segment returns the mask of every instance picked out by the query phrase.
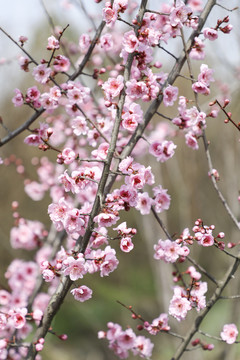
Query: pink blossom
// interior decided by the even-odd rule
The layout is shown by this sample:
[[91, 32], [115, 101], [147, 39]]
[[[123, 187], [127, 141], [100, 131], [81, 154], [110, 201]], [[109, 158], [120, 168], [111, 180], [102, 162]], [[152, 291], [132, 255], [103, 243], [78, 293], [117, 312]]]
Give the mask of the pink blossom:
[[198, 37], [195, 37], [194, 40], [194, 45], [192, 49], [189, 54], [192, 59], [199, 60], [203, 60], [205, 57], [205, 53], [204, 51], [205, 45], [202, 40]]
[[154, 196], [155, 194], [154, 201], [155, 210], [159, 213], [165, 210], [168, 210], [170, 206], [170, 202], [171, 198], [170, 195], [167, 194], [167, 189], [163, 189], [161, 185], [158, 186], [153, 188]]
[[15, 91], [14, 89], [16, 95], [12, 98], [12, 101], [15, 107], [17, 107], [22, 106], [24, 102], [24, 98], [20, 90], [16, 88]]
[[87, 123], [84, 117], [82, 116], [78, 116], [74, 118], [71, 123], [72, 123], [73, 133], [78, 136], [82, 135], [86, 135], [88, 131]]
[[157, 158], [157, 161], [164, 162], [166, 161], [174, 155], [174, 150], [177, 146], [171, 141], [170, 141], [165, 140], [161, 142], [159, 141], [155, 141], [151, 144], [149, 148], [149, 152]]
[[174, 241], [168, 240], [170, 239], [164, 240], [164, 241], [160, 239], [157, 245], [154, 245], [155, 255], [154, 253], [154, 258], [159, 260], [159, 259], [163, 260], [168, 263], [169, 262], [173, 263], [176, 262], [179, 257], [182, 254], [181, 249], [181, 245], [180, 245]]
[[101, 48], [105, 51], [111, 51], [113, 49], [114, 45], [113, 39], [111, 34], [107, 33], [107, 34], [101, 36], [100, 39], [100, 44]]
[[113, 225], [118, 221], [119, 217], [111, 213], [101, 213], [95, 217], [94, 221], [97, 221], [99, 226], [105, 226], [109, 227]]
[[134, 100], [137, 99], [142, 98], [147, 95], [147, 87], [144, 81], [138, 81], [135, 79], [131, 79], [131, 80], [126, 82], [126, 93], [130, 98]]
[[17, 249], [18, 248], [23, 248], [29, 250], [35, 249], [39, 244], [39, 242], [44, 236], [44, 229], [43, 224], [37, 221], [33, 221], [27, 220], [25, 221], [20, 221], [18, 225], [18, 227], [13, 227], [11, 230], [10, 235], [10, 239], [12, 247]]
[[170, 326], [168, 324], [168, 315], [165, 313], [163, 313], [159, 315], [159, 317], [154, 319], [150, 325], [148, 322], [145, 322], [144, 325], [144, 329], [146, 329], [150, 334], [155, 335], [160, 331], [168, 331], [170, 330]]
[[203, 0], [188, 0], [188, 7], [189, 5], [194, 12], [197, 11], [202, 11], [203, 6], [202, 1]]
[[138, 194], [136, 190], [132, 186], [128, 185], [122, 185], [120, 189], [119, 190], [119, 195], [124, 202], [129, 203], [130, 206], [136, 206], [137, 204], [137, 194]]
[[151, 341], [143, 336], [137, 336], [135, 340], [133, 349], [132, 350], [134, 355], [138, 355], [143, 358], [151, 358], [154, 345]]
[[1, 289], [3, 290], [0, 290], [0, 305], [4, 306], [8, 304], [10, 301], [11, 296], [9, 292], [5, 290]]
[[64, 275], [66, 276], [69, 275], [70, 279], [73, 281], [75, 281], [79, 279], [79, 278], [83, 278], [83, 275], [85, 275], [87, 271], [85, 264], [85, 260], [83, 256], [83, 254], [79, 253], [77, 259], [75, 259], [71, 256], [70, 256], [65, 260], [64, 261], [64, 266], [66, 267], [64, 271]]
[[70, 68], [70, 61], [67, 57], [62, 55], [59, 55], [54, 58], [53, 66], [55, 71], [60, 72], [67, 72]]
[[203, 29], [203, 33], [205, 38], [211, 40], [209, 41], [213, 41], [217, 39], [218, 37], [218, 35], [217, 30], [216, 30], [212, 28], [207, 28], [209, 27]]
[[188, 19], [188, 15], [192, 13], [192, 9], [188, 6], [185, 6], [184, 2], [180, 0], [178, 0], [176, 4], [176, 7], [173, 7], [169, 17], [170, 24], [174, 27], [179, 27], [181, 28], [187, 20]]
[[53, 36], [52, 36], [48, 38], [48, 41], [47, 50], [52, 50], [59, 49], [60, 45], [58, 40]]
[[41, 93], [40, 102], [42, 107], [48, 111], [51, 111], [57, 108], [58, 106], [58, 102], [51, 97], [49, 93], [43, 93], [42, 95]]
[[34, 86], [29, 88], [28, 88], [26, 96], [26, 102], [34, 102], [38, 100], [41, 94], [37, 87], [38, 86]]
[[186, 135], [185, 133], [185, 138], [187, 146], [193, 148], [191, 149], [198, 150], [199, 148], [198, 143], [195, 135], [190, 132], [189, 131]]
[[205, 95], [209, 95], [210, 93], [210, 91], [208, 87], [205, 83], [198, 81], [199, 82], [195, 82], [192, 86], [193, 91], [197, 93], [199, 93]]
[[116, 5], [112, 7], [110, 2], [106, 2], [105, 6], [102, 11], [103, 20], [106, 22], [107, 26], [113, 26], [117, 19], [118, 13], [117, 14], [117, 9]]
[[164, 89], [163, 94], [163, 99], [164, 105], [168, 107], [168, 106], [172, 106], [177, 99], [178, 95], [178, 88], [170, 85], [169, 85]]
[[207, 86], [211, 85], [210, 84], [210, 82], [214, 82], [213, 74], [213, 70], [208, 68], [208, 65], [204, 64], [202, 64], [200, 68], [200, 74], [198, 76], [198, 81], [205, 84]]
[[13, 325], [15, 329], [19, 329], [23, 328], [26, 323], [26, 319], [25, 317], [27, 313], [27, 308], [18, 308], [14, 310], [10, 310], [8, 314], [10, 316], [9, 320]]
[[35, 80], [40, 83], [44, 84], [48, 81], [52, 71], [51, 68], [47, 67], [47, 65], [45, 64], [41, 64], [36, 67], [35, 66], [32, 73], [33, 75]]
[[70, 208], [69, 204], [66, 202], [64, 198], [61, 198], [58, 203], [59, 204], [55, 204], [53, 203], [48, 206], [48, 211], [50, 218], [53, 222], [57, 229], [59, 231], [63, 230], [63, 224], [64, 218], [65, 218], [67, 213]]
[[206, 231], [202, 233], [201, 231], [195, 233], [195, 237], [199, 244], [206, 247], [214, 245], [214, 238], [211, 230], [206, 230]]
[[144, 173], [140, 173], [140, 172], [136, 174], [131, 174], [129, 177], [125, 179], [125, 182], [129, 185], [131, 185], [134, 189], [139, 190], [143, 188], [145, 184]]
[[139, 43], [138, 39], [135, 34], [133, 30], [126, 32], [123, 37], [123, 41], [122, 42], [124, 50], [129, 53], [133, 53], [137, 48]]
[[28, 72], [29, 70], [29, 66], [28, 68], [30, 61], [28, 57], [20, 56], [18, 62], [20, 66], [20, 67], [23, 71]]
[[64, 174], [61, 174], [58, 179], [59, 179], [59, 182], [64, 185], [64, 188], [65, 192], [69, 192], [70, 191], [75, 192], [74, 185], [74, 181], [68, 174], [66, 169], [64, 172]]
[[7, 316], [5, 314], [1, 313], [0, 314], [0, 330], [4, 330], [7, 326]]
[[202, 274], [197, 271], [196, 270], [194, 266], [190, 266], [187, 270], [186, 272], [192, 277], [190, 278], [192, 278], [197, 281], [200, 280], [201, 276], [201, 275]]
[[170, 302], [169, 310], [169, 314], [175, 318], [179, 321], [184, 320], [186, 317], [188, 311], [192, 309], [190, 301], [185, 297], [183, 297], [179, 294], [174, 295]]
[[47, 187], [43, 184], [39, 184], [38, 182], [34, 181], [31, 182], [26, 184], [24, 188], [24, 189], [26, 193], [32, 200], [37, 201], [42, 200], [45, 194], [46, 188]]
[[107, 276], [117, 268], [119, 262], [116, 257], [116, 251], [109, 246], [107, 246], [104, 251], [104, 254], [102, 263], [100, 265], [100, 277]]
[[132, 173], [133, 169], [132, 171], [133, 158], [130, 156], [127, 157], [120, 162], [119, 166], [119, 170], [124, 174], [128, 174]]
[[72, 289], [71, 292], [76, 300], [82, 302], [83, 302], [91, 298], [92, 296], [92, 291], [91, 289], [84, 285], [81, 286], [77, 288]]
[[136, 336], [132, 329], [130, 328], [122, 332], [121, 333], [118, 337], [117, 340], [118, 345], [125, 350], [128, 350], [134, 347], [134, 343], [135, 343]]
[[84, 53], [86, 53], [91, 43], [91, 39], [89, 35], [89, 34], [84, 33], [83, 35], [82, 33], [79, 39], [79, 44], [80, 50]]
[[42, 346], [44, 345], [40, 343], [36, 343], [35, 347], [37, 352], [38, 352], [42, 351], [44, 346]]
[[92, 151], [92, 156], [97, 159], [104, 160], [107, 158], [108, 151], [109, 147], [109, 143], [104, 142], [99, 145], [98, 149]]
[[19, 37], [19, 41], [21, 44], [22, 46], [26, 41], [27, 43], [28, 37], [22, 35]]
[[123, 77], [122, 75], [118, 75], [117, 78], [110, 78], [102, 85], [102, 89], [106, 92], [105, 93], [107, 99], [110, 100], [115, 97], [118, 96], [123, 88], [124, 84], [123, 81]]
[[35, 309], [33, 312], [32, 316], [35, 321], [38, 320], [36, 321], [40, 321], [42, 319], [43, 315], [43, 311], [39, 309]]
[[69, 87], [67, 94], [68, 100], [69, 98], [70, 103], [79, 105], [83, 103], [86, 103], [89, 99], [90, 90], [88, 87], [84, 87], [80, 84], [70, 84]]
[[51, 282], [55, 277], [55, 273], [52, 270], [48, 269], [44, 269], [42, 272], [43, 279], [47, 282]]
[[120, 241], [120, 249], [124, 252], [129, 252], [134, 248], [134, 244], [132, 242], [131, 237], [123, 237]]
[[151, 206], [153, 205], [154, 201], [150, 198], [148, 193], [146, 192], [142, 193], [138, 193], [138, 199], [136, 209], [139, 210], [142, 215], [149, 214], [151, 210]]
[[238, 330], [235, 324], [225, 324], [223, 327], [223, 329], [220, 335], [221, 335], [222, 340], [229, 344], [233, 344], [235, 342], [238, 335]]
[[66, 232], [71, 235], [75, 238], [78, 237], [84, 233], [84, 228], [85, 222], [81, 216], [80, 211], [81, 210], [74, 208], [76, 209], [72, 209], [67, 212], [63, 222]]
[[76, 153], [70, 148], [65, 148], [62, 152], [62, 158], [65, 164], [71, 164], [76, 158]]

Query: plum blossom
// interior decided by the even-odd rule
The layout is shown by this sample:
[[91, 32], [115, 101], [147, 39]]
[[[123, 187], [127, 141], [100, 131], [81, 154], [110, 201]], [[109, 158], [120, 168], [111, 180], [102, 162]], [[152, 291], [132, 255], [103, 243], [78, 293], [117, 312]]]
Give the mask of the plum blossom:
[[82, 33], [79, 39], [79, 44], [80, 50], [84, 53], [86, 53], [91, 43], [91, 39], [89, 35], [90, 34], [83, 34]]
[[147, 86], [144, 81], [137, 81], [136, 79], [132, 79], [126, 82], [126, 93], [132, 100], [136, 100], [137, 99], [142, 98], [145, 96], [147, 96], [148, 91]]
[[4, 330], [7, 326], [7, 316], [4, 314], [0, 314], [0, 330]]
[[204, 42], [198, 37], [195, 37], [194, 40], [194, 45], [191, 50], [189, 55], [192, 59], [199, 60], [203, 60], [205, 58], [205, 54], [204, 50], [205, 46]]
[[118, 16], [118, 12], [117, 11], [118, 9], [117, 4], [114, 3], [112, 7], [110, 2], [106, 2], [105, 6], [102, 11], [103, 20], [105, 21], [107, 26], [113, 26], [116, 21]]
[[48, 81], [52, 71], [51, 68], [47, 67], [47, 65], [45, 64], [41, 64], [35, 67], [34, 68], [32, 73], [33, 75], [35, 80], [40, 83], [44, 84]]
[[177, 242], [169, 240], [170, 239], [164, 240], [164, 241], [160, 239], [157, 245], [154, 245], [155, 255], [154, 253], [154, 258], [159, 260], [159, 259], [163, 260], [168, 263], [169, 262], [173, 263], [176, 262], [179, 257], [183, 254], [181, 246]]
[[47, 50], [52, 50], [59, 49], [60, 45], [58, 40], [53, 36], [52, 36], [48, 38], [48, 41]]
[[57, 230], [59, 231], [63, 230], [63, 223], [68, 211], [69, 209], [70, 211], [70, 207], [67, 201], [62, 197], [59, 201], [57, 205], [53, 203], [48, 206], [48, 211], [50, 218], [54, 224]]
[[26, 324], [26, 320], [25, 316], [27, 315], [27, 308], [18, 308], [14, 310], [10, 310], [8, 313], [9, 317], [9, 322], [13, 325], [15, 329], [21, 329]]
[[113, 225], [118, 221], [119, 217], [111, 213], [103, 212], [105, 213], [101, 213], [95, 217], [94, 221], [97, 221], [99, 226], [105, 226], [109, 227]]
[[204, 28], [203, 30], [203, 34], [205, 38], [211, 40], [209, 41], [213, 41], [217, 39], [218, 37], [218, 35], [217, 30], [216, 30], [212, 28]]
[[167, 189], [163, 189], [161, 185], [160, 185], [153, 188], [154, 196], [154, 202], [155, 210], [159, 213], [165, 210], [168, 210], [170, 206], [170, 202], [171, 198], [170, 195], [167, 194]]
[[81, 287], [75, 288], [71, 290], [71, 294], [74, 296], [75, 300], [82, 302], [83, 302], [91, 298], [92, 296], [92, 290], [88, 287], [84, 285], [82, 285]]
[[73, 208], [75, 209], [72, 209], [67, 212], [63, 222], [66, 232], [74, 238], [78, 238], [80, 236], [78, 235], [83, 235], [84, 231], [84, 227], [85, 223], [84, 219], [81, 216], [81, 214], [79, 209]]
[[67, 72], [70, 68], [70, 60], [65, 56], [61, 55], [57, 55], [54, 59], [53, 66], [55, 71], [60, 72]]
[[79, 253], [77, 259], [76, 259], [71, 256], [68, 257], [63, 263], [65, 268], [64, 273], [65, 276], [69, 275], [70, 279], [73, 281], [75, 281], [79, 279], [79, 278], [83, 278], [83, 274], [84, 276], [87, 272], [87, 269], [85, 265], [85, 260], [83, 256], [83, 254]]
[[226, 341], [227, 344], [233, 344], [235, 342], [238, 335], [238, 330], [235, 324], [225, 324], [223, 327], [223, 329], [220, 335], [223, 341]]
[[101, 48], [105, 51], [111, 51], [113, 49], [114, 45], [113, 38], [112, 40], [112, 35], [108, 33], [106, 34], [101, 36], [100, 39], [100, 44]]
[[150, 325], [148, 322], [145, 322], [144, 325], [144, 329], [146, 329], [151, 335], [155, 335], [160, 331], [168, 331], [170, 330], [170, 326], [168, 324], [168, 314], [164, 313], [163, 313], [159, 315], [159, 317], [154, 319]]
[[173, 7], [169, 17], [170, 23], [173, 27], [177, 27], [181, 28], [187, 20], [189, 15], [192, 13], [192, 9], [188, 6], [185, 5], [183, 1], [179, 0], [177, 0], [175, 7]]
[[33, 104], [39, 99], [41, 94], [37, 87], [38, 86], [34, 86], [32, 87], [31, 87], [27, 89], [26, 98], [26, 102], [32, 102]]
[[168, 107], [168, 106], [172, 106], [177, 99], [178, 95], [178, 88], [170, 85], [169, 85], [164, 89], [163, 94], [163, 99], [164, 105]]
[[42, 272], [43, 279], [47, 282], [51, 282], [55, 277], [55, 273], [52, 270], [48, 269], [44, 269]]
[[174, 154], [174, 150], [177, 146], [171, 141], [163, 140], [165, 141], [155, 141], [150, 145], [149, 150], [150, 154], [151, 154], [157, 158], [157, 161], [164, 162], [171, 158]]
[[115, 97], [117, 97], [120, 93], [124, 86], [123, 80], [123, 76], [122, 75], [118, 75], [117, 78], [109, 78], [102, 86], [102, 88], [104, 91], [107, 99], [110, 100]]
[[44, 230], [43, 224], [37, 221], [25, 220], [21, 219], [23, 220], [19, 222], [18, 227], [13, 227], [11, 230], [10, 235], [10, 239], [12, 247], [16, 249], [21, 248], [29, 250], [32, 250], [36, 248], [40, 243], [46, 234]]
[[110, 272], [114, 271], [117, 267], [119, 262], [116, 257], [116, 251], [109, 246], [107, 246], [104, 251], [105, 255], [104, 253], [103, 261], [100, 266], [100, 275], [101, 277], [106, 276], [108, 276]]
[[134, 355], [138, 355], [143, 358], [151, 358], [152, 354], [152, 351], [154, 346], [150, 339], [146, 338], [143, 336], [138, 336], [135, 338], [134, 347], [132, 350], [132, 351]]
[[123, 48], [126, 52], [131, 53], [133, 53], [137, 49], [139, 42], [139, 41], [135, 34], [133, 30], [130, 31], [125, 33], [123, 38], [122, 45], [123, 43]]
[[64, 163], [67, 164], [67, 165], [72, 163], [76, 158], [76, 153], [70, 148], [64, 148], [63, 152], [62, 150], [61, 156], [63, 160]]
[[124, 252], [129, 252], [134, 248], [134, 244], [132, 242], [131, 237], [123, 237], [120, 241], [120, 249]]
[[124, 331], [120, 325], [115, 323], [110, 322], [107, 324], [108, 328], [107, 332], [101, 331], [98, 332], [98, 338], [101, 339], [107, 338], [109, 342], [109, 348], [111, 348], [119, 358], [124, 359], [129, 356], [129, 351], [132, 351], [133, 355], [138, 355], [142, 358], [150, 358], [152, 354], [153, 346], [154, 346], [151, 341], [143, 336], [137, 336], [131, 328]]
[[179, 321], [183, 320], [186, 318], [187, 312], [191, 310], [192, 309], [190, 301], [187, 298], [182, 292], [182, 290], [180, 287], [176, 286], [174, 289], [174, 295], [170, 302], [169, 309], [169, 314], [175, 318]]
[[120, 162], [119, 166], [119, 170], [124, 174], [129, 174], [133, 172], [132, 166], [133, 162], [133, 157], [129, 156], [127, 157]]
[[139, 210], [142, 215], [149, 214], [151, 210], [151, 206], [152, 206], [154, 202], [153, 199], [150, 198], [148, 193], [146, 192], [142, 193], [138, 193], [138, 197], [136, 209]]
[[72, 123], [73, 133], [78, 136], [82, 135], [86, 135], [88, 131], [88, 128], [87, 123], [84, 117], [82, 116], [78, 116], [73, 119], [72, 120], [71, 125]]
[[12, 99], [12, 101], [15, 107], [19, 107], [23, 105], [24, 101], [24, 99], [23, 95], [20, 90], [16, 88], [14, 91], [15, 92], [15, 96]]

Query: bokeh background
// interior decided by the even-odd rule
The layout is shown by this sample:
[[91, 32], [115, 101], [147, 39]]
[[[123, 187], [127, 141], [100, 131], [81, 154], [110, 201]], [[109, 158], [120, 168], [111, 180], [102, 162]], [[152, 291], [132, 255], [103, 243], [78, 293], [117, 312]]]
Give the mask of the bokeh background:
[[[127, 220], [128, 225], [137, 229], [134, 251], [128, 254], [118, 252], [119, 268], [107, 278], [100, 278], [98, 274], [86, 276], [85, 283], [93, 289], [94, 297], [83, 305], [68, 297], [54, 321], [53, 328], [58, 333], [67, 333], [69, 338], [68, 342], [62, 342], [49, 333], [43, 359], [55, 359], [68, 360], [72, 359], [91, 360], [116, 359], [115, 355], [108, 348], [106, 341], [97, 339], [97, 331], [106, 329], [107, 321], [119, 322], [124, 329], [129, 325], [135, 328], [136, 324], [127, 310], [118, 304], [117, 300], [131, 306], [147, 320], [151, 320], [163, 312], [167, 312], [172, 293], [171, 265], [153, 260], [153, 245], [161, 238], [165, 237], [155, 219], [150, 215], [141, 217], [133, 208], [127, 215], [122, 214], [122, 221]], [[172, 200], [170, 210], [160, 215], [171, 234], [180, 234], [184, 228], [193, 226], [195, 220], [201, 217], [207, 225], [214, 224], [217, 231], [225, 231], [226, 241], [239, 242], [239, 235], [218, 198], [208, 176], [208, 167], [202, 143], [198, 151], [190, 150], [185, 144], [184, 137], [179, 137], [174, 140], [178, 147], [175, 156], [165, 164], [156, 163], [149, 154], [137, 159], [144, 164], [152, 166], [157, 183], [167, 188]], [[97, 5], [94, 1], [26, 0], [13, 0], [0, 4], [1, 27], [16, 40], [23, 34], [29, 38], [26, 48], [38, 61], [45, 56], [47, 39], [52, 33], [48, 15], [50, 15], [55, 25], [65, 26], [71, 24], [65, 36], [74, 43], [78, 44], [79, 35], [92, 27], [92, 20], [97, 26], [100, 22], [99, 15], [102, 4]], [[23, 251], [12, 250], [9, 244], [9, 233], [13, 223], [11, 204], [16, 199], [20, 205], [19, 210], [22, 216], [29, 219], [42, 221], [49, 230], [50, 222], [47, 213], [47, 207], [51, 200], [47, 195], [42, 201], [34, 202], [24, 193], [23, 176], [17, 173], [13, 154], [17, 160], [17, 165], [24, 164], [26, 176], [33, 180], [37, 178], [30, 159], [42, 156], [38, 149], [29, 147], [23, 143], [25, 132], [0, 149], [0, 156], [4, 159], [9, 158], [13, 160], [8, 167], [0, 166], [0, 191], [1, 195], [0, 210], [0, 284], [5, 285], [4, 273], [11, 260], [17, 257], [28, 260], [34, 255]], [[211, 86], [211, 97], [199, 97], [203, 111], [207, 111], [209, 102], [219, 95], [219, 88], [231, 98], [230, 111], [237, 124], [239, 120], [240, 43], [239, 10], [228, 13], [219, 7], [215, 8], [208, 21], [209, 26], [215, 25], [218, 18], [223, 18], [227, 13], [234, 28], [231, 36], [220, 35], [219, 40], [207, 44], [207, 64], [214, 69], [216, 82]], [[220, 173], [219, 186], [235, 214], [239, 218], [239, 206], [238, 197], [240, 188], [239, 179], [240, 172], [239, 159], [240, 150], [239, 133], [231, 124], [224, 124], [224, 116], [220, 114], [217, 119], [209, 119], [206, 131], [214, 166]], [[28, 108], [14, 108], [11, 100], [14, 95], [13, 89], [18, 88], [24, 91], [34, 83], [30, 73], [22, 73], [17, 60], [22, 51], [0, 31], [0, 115], [5, 126], [12, 130], [19, 126], [32, 114]], [[224, 323], [236, 323], [240, 330], [240, 300], [227, 301], [223, 300], [218, 302], [202, 325], [201, 329], [218, 337]], [[191, 256], [217, 278], [221, 279], [231, 260], [215, 249], [195, 247]], [[214, 342], [216, 349], [212, 352], [195, 351], [184, 355], [183, 359], [240, 359], [240, 349], [236, 346], [228, 346], [203, 338], [207, 342]], [[170, 359], [178, 343], [176, 339], [164, 334], [150, 338], [155, 344], [152, 360]], [[180, 324], [172, 318], [170, 322], [172, 330], [184, 335], [189, 327], [194, 314], [189, 314], [186, 321]], [[240, 294], [239, 275], [227, 288], [226, 294]], [[181, 95], [192, 97], [190, 89], [183, 80], [177, 80]], [[165, 54], [159, 61], [163, 62], [165, 73], [170, 70], [173, 63]], [[240, 4], [238, 0], [218, 1], [230, 9]], [[168, 117], [176, 116], [176, 107], [167, 111], [160, 108]], [[156, 9], [163, 1], [150, 1], [148, 7]], [[200, 62], [194, 62], [194, 73], [198, 75]], [[179, 51], [179, 42], [172, 45], [172, 51]], [[6, 136], [6, 130], [1, 126], [0, 137]], [[154, 123], [163, 122], [162, 118], [155, 118]], [[210, 285], [208, 295], [214, 290]]]

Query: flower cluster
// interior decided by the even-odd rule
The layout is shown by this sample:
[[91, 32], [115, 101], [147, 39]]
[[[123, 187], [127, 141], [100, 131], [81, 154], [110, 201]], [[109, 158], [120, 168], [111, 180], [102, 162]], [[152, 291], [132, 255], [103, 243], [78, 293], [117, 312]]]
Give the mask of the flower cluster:
[[134, 354], [132, 355], [137, 355], [143, 358], [150, 358], [152, 354], [153, 345], [150, 340], [142, 336], [137, 336], [130, 327], [126, 330], [122, 330], [122, 327], [118, 324], [110, 322], [107, 324], [108, 328], [107, 332], [99, 331], [98, 336], [101, 339], [106, 338], [109, 342], [109, 348], [113, 350], [116, 355], [121, 359], [126, 359], [129, 355], [129, 350]]
[[[38, 326], [51, 297], [63, 279], [70, 284], [80, 281], [88, 275], [98, 273], [100, 277], [109, 276], [118, 266], [116, 243], [122, 252], [128, 253], [134, 249], [133, 237], [138, 231], [121, 220], [121, 212], [138, 211], [144, 216], [152, 212], [161, 224], [158, 214], [170, 208], [171, 199], [167, 189], [155, 181], [155, 170], [140, 156], [149, 152], [161, 165], [174, 156], [177, 147], [173, 138], [184, 132], [187, 145], [197, 151], [199, 138], [204, 135], [207, 115], [184, 96], [179, 96], [179, 88], [173, 85], [176, 78], [181, 75], [180, 58], [161, 46], [167, 47], [183, 36], [186, 27], [195, 37], [189, 51], [190, 60], [196, 59], [201, 60], [205, 57], [205, 41], [217, 40], [219, 32], [230, 33], [232, 29], [228, 17], [218, 21], [215, 27], [204, 27], [202, 33], [198, 30], [203, 24], [198, 12], [202, 11], [202, 0], [179, 0], [163, 3], [154, 11], [147, 10], [143, 1], [137, 15], [136, 10], [138, 6], [135, 1], [117, 0], [105, 2], [100, 13], [102, 23], [95, 35], [90, 31], [81, 34], [76, 43], [66, 41], [64, 31], [56, 27], [53, 35], [49, 36], [45, 48], [48, 55], [38, 63], [31, 56], [18, 58], [20, 67], [25, 72], [29, 71], [37, 84], [30, 87], [24, 92], [16, 88], [12, 101], [15, 107], [26, 106], [34, 112], [34, 116], [22, 126], [28, 131], [23, 144], [38, 147], [39, 151], [55, 153], [50, 161], [46, 156], [32, 158], [32, 163], [36, 168], [38, 180], [30, 180], [23, 169], [19, 172], [24, 176], [24, 192], [34, 201], [41, 201], [48, 192], [51, 199], [47, 211], [53, 226], [48, 233], [39, 221], [27, 220], [14, 213], [15, 222], [10, 234], [11, 246], [15, 249], [36, 250], [34, 263], [15, 259], [5, 273], [9, 290], [0, 289], [0, 359], [14, 359], [27, 358], [28, 348], [20, 345], [32, 331], [31, 321]], [[146, 321], [137, 330], [145, 330], [152, 335], [170, 331], [168, 314], [178, 321], [184, 320], [191, 309], [195, 308], [198, 312], [206, 307], [207, 283], [202, 281], [198, 267], [189, 266], [185, 271], [176, 270], [173, 274], [175, 284], [167, 313], [162, 313], [150, 323]], [[186, 262], [191, 246], [196, 243], [204, 247], [215, 246], [224, 250], [224, 232], [214, 236], [214, 225], [206, 226], [199, 218], [192, 229], [193, 236], [187, 227], [178, 238], [159, 239], [154, 248], [154, 258], [169, 263], [181, 263]], [[151, 341], [143, 336], [137, 336], [131, 328], [124, 330], [120, 325], [109, 322], [107, 332], [99, 331], [99, 338], [107, 338], [110, 347], [119, 358], [126, 359], [130, 353], [147, 359], [151, 358], [153, 347]], [[210, 84], [214, 81], [213, 70], [203, 63], [197, 78], [192, 85], [192, 92], [205, 95], [210, 95]], [[157, 111], [159, 104], [167, 111], [178, 101], [178, 115], [168, 124], [162, 121], [156, 126], [149, 122], [155, 114], [171, 119]], [[176, 59], [177, 74], [163, 72], [164, 65], [154, 59], [162, 51]], [[93, 291], [87, 285], [75, 284], [71, 292], [76, 301], [84, 302], [91, 298]], [[229, 344], [234, 343], [239, 332], [234, 324], [225, 324], [220, 337]], [[46, 293], [40, 292], [37, 280], [39, 272], [45, 282]], [[45, 339], [41, 335], [34, 345], [37, 352], [42, 351]], [[30, 127], [33, 121], [42, 115], [41, 120], [35, 129]], [[58, 310], [52, 302], [52, 310], [47, 313], [50, 319]], [[27, 40], [23, 35], [19, 37], [20, 46], [24, 47]], [[124, 22], [124, 33], [119, 33], [118, 22]]]

